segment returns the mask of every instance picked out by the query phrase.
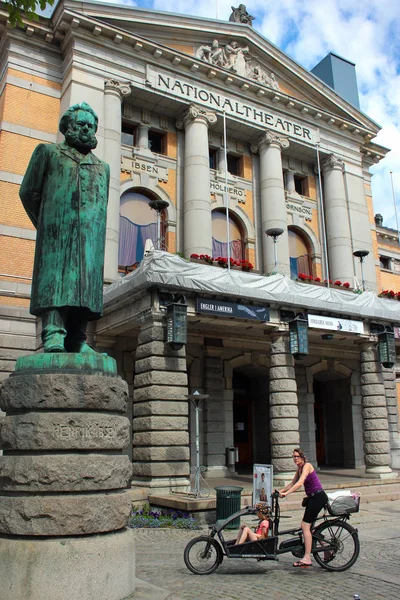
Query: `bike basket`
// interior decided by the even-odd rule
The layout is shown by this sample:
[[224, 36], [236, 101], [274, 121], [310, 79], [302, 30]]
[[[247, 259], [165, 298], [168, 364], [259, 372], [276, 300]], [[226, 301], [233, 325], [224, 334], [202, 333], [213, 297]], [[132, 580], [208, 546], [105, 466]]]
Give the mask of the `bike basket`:
[[339, 516], [344, 514], [355, 513], [359, 511], [360, 503], [360, 494], [354, 494], [347, 496], [338, 496], [333, 500], [329, 501], [327, 505], [330, 515], [335, 516]]

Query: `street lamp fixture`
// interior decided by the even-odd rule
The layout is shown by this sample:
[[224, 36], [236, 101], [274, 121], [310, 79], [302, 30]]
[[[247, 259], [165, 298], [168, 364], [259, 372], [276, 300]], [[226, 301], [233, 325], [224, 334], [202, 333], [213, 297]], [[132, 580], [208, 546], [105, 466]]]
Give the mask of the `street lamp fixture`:
[[278, 237], [280, 237], [284, 232], [285, 231], [281, 228], [270, 228], [265, 231], [266, 235], [272, 238], [273, 239], [274, 247], [274, 265], [272, 271], [273, 273], [276, 269], [278, 264], [277, 249], [277, 245], [276, 247]]
[[365, 250], [358, 250], [354, 252], [353, 251], [353, 256], [357, 257], [359, 259], [361, 267], [362, 288], [364, 292], [365, 290], [365, 283], [363, 265], [364, 259], [369, 255], [369, 251]]
[[148, 204], [150, 208], [155, 210], [157, 214], [157, 231], [156, 246], [156, 250], [161, 250], [163, 245], [165, 249], [164, 238], [161, 238], [161, 213], [169, 206], [169, 202], [161, 199], [154, 200], [149, 200]]
[[172, 302], [167, 305], [167, 342], [173, 350], [180, 350], [187, 342], [187, 305], [183, 295], [180, 302]]
[[396, 362], [396, 353], [394, 335], [393, 331], [386, 330], [385, 332], [378, 334], [378, 347], [379, 359], [384, 368], [392, 368]]
[[295, 359], [300, 360], [304, 358], [308, 353], [308, 320], [301, 314], [289, 322], [289, 331], [290, 353], [293, 355]]

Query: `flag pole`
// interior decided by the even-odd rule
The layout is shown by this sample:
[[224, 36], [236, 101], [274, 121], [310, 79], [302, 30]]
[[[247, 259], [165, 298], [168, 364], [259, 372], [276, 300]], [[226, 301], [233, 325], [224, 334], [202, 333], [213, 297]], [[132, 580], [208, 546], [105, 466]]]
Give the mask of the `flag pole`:
[[224, 151], [225, 173], [225, 197], [226, 217], [227, 239], [227, 267], [230, 271], [230, 235], [229, 212], [229, 208], [228, 185], [228, 175], [227, 152], [227, 136], [226, 117], [226, 113], [224, 109], [223, 114], [223, 118], [224, 140]]
[[390, 172], [391, 182], [392, 192], [394, 207], [396, 221], [396, 225], [398, 236], [398, 240], [400, 245], [400, 232], [399, 228], [398, 217], [396, 201], [394, 188], [393, 179], [393, 174], [391, 170]]
[[325, 222], [324, 201], [323, 197], [322, 184], [321, 172], [320, 161], [319, 148], [319, 144], [317, 141], [316, 145], [317, 163], [318, 172], [319, 192], [320, 199], [321, 219], [322, 233], [324, 252], [324, 262], [325, 272], [327, 283], [327, 287], [330, 288], [329, 279], [329, 269], [327, 249], [326, 229]]

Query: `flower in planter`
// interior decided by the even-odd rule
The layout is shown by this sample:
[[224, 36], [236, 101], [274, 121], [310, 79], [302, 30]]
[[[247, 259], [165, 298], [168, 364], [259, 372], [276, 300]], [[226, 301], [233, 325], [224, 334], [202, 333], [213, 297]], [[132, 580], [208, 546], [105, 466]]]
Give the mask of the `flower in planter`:
[[230, 260], [230, 266], [233, 267], [240, 267], [240, 262], [236, 260], [231, 257]]
[[321, 282], [321, 278], [319, 277], [314, 277], [314, 279], [312, 279], [316, 282]]
[[193, 252], [190, 256], [190, 258], [199, 259], [200, 257], [198, 254], [194, 253]]
[[241, 260], [240, 262], [240, 266], [243, 271], [249, 271], [253, 269], [254, 268], [252, 264], [247, 260]]
[[396, 293], [392, 290], [383, 290], [379, 295], [379, 297], [395, 298], [396, 297]]
[[199, 257], [200, 259], [205, 261], [206, 262], [210, 264], [213, 264], [214, 260], [212, 257], [206, 254], [201, 254]]
[[303, 273], [299, 273], [298, 275], [298, 279], [302, 281], [308, 281], [309, 277], [309, 276]]
[[336, 280], [334, 283], [335, 286], [342, 286], [342, 282], [340, 280]]
[[348, 282], [344, 282], [343, 285], [343, 287], [348, 288], [350, 287], [350, 283]]
[[222, 268], [227, 268], [228, 266], [228, 261], [226, 257], [222, 257], [220, 256], [214, 259]]
[[[332, 284], [333, 283], [331, 279], [329, 279], [329, 284]], [[327, 284], [328, 282], [327, 278], [326, 280], [325, 278], [324, 283]]]

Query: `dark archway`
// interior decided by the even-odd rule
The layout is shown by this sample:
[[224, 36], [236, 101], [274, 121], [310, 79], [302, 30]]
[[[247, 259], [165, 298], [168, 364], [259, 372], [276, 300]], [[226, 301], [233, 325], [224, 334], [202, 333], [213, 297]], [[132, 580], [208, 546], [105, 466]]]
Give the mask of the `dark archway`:
[[314, 375], [314, 402], [316, 449], [318, 466], [325, 466], [355, 468], [354, 442], [352, 408], [352, 400], [350, 386], [350, 378], [346, 377], [339, 373], [332, 371], [323, 371]]
[[251, 366], [253, 367], [241, 367], [234, 370], [233, 375], [233, 411], [234, 445], [239, 449], [239, 471], [248, 471], [254, 463], [269, 464], [271, 459], [270, 447], [269, 408], [269, 383], [268, 372], [266, 368]]

